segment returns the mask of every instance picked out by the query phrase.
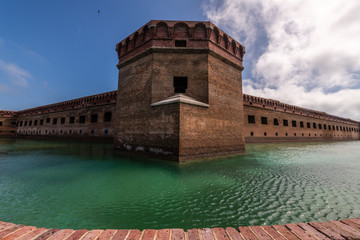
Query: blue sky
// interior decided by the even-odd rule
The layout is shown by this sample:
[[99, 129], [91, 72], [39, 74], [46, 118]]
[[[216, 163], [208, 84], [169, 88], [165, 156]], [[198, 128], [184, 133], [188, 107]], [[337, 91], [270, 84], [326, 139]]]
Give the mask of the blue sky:
[[152, 19], [173, 19], [202, 20], [206, 19], [201, 8], [202, 1], [191, 0], [179, 1], [129, 1], [109, 0], [57, 1], [39, 0], [35, 1], [3, 0], [0, 3], [0, 109], [13, 110], [19, 110], [113, 90], [117, 90], [117, 56], [115, 50], [116, 43], [120, 41]]
[[187, 0], [178, 1], [168, 0], [137, 1], [103, 0], [69, 1], [47, 0], [0, 0], [0, 109], [19, 110], [109, 91], [117, 89], [117, 77], [115, 44], [120, 41], [152, 19], [179, 20], [210, 20], [247, 47], [244, 61], [243, 84], [244, 93], [280, 100], [286, 103], [308, 108], [360, 121], [360, 14], [360, 0], [294, 0], [290, 1], [276, 0]]

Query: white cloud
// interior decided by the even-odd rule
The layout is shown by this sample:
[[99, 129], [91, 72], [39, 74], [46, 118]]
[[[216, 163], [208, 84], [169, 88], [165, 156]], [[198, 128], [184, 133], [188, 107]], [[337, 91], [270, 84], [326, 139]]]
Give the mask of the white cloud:
[[8, 63], [1, 59], [0, 60], [0, 73], [2, 73], [3, 78], [7, 78], [4, 80], [8, 80], [13, 84], [22, 87], [26, 87], [30, 86], [28, 80], [33, 77], [30, 73], [15, 64], [11, 63]]
[[250, 61], [251, 69], [244, 69], [251, 74], [251, 78], [244, 81], [244, 92], [247, 93], [280, 100], [292, 104], [355, 119], [360, 121], [360, 113], [353, 109], [360, 109], [360, 14], [360, 1], [356, 0], [343, 1], [339, 0], [294, 0], [290, 1], [274, 0], [229, 0], [219, 1], [209, 0], [204, 9], [207, 17], [245, 45], [248, 50], [244, 61]]

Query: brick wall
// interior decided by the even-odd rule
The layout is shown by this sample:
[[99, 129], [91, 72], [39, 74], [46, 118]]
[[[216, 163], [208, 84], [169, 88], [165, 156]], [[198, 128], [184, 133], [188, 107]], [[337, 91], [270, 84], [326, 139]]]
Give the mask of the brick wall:
[[330, 115], [325, 113], [286, 104], [273, 100], [244, 95], [244, 116], [245, 142], [265, 142], [288, 141], [312, 141], [335, 140], [356, 140], [360, 139], [359, 130], [359, 123], [352, 120]]

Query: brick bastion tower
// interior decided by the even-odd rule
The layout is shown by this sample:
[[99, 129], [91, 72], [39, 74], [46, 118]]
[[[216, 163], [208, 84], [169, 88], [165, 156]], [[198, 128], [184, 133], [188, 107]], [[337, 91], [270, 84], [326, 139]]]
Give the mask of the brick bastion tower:
[[245, 51], [244, 47], [210, 22], [184, 21], [161, 21], [153, 20], [116, 45], [116, 49], [119, 61], [117, 65], [119, 71], [114, 144], [116, 148], [127, 151], [143, 152], [152, 155], [163, 156], [168, 159], [180, 162], [190, 160], [234, 155], [245, 152], [243, 129], [244, 122], [243, 113], [242, 72], [243, 68], [242, 62]]

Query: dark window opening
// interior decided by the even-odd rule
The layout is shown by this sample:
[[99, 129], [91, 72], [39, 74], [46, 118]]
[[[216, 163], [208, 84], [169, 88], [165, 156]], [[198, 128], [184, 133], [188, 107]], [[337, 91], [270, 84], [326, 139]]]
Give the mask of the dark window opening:
[[40, 125], [43, 125], [44, 121], [42, 118], [40, 121]]
[[69, 118], [69, 123], [72, 124], [75, 122], [75, 116], [74, 118], [73, 116]]
[[187, 46], [186, 40], [175, 40], [175, 47], [186, 47], [186, 44]]
[[288, 136], [288, 133], [285, 133], [285, 136]]
[[304, 136], [304, 133], [302, 133], [302, 136]]
[[268, 124], [267, 120], [267, 117], [261, 117], [261, 124], [263, 124], [267, 125]]
[[84, 115], [83, 115], [79, 117], [79, 123], [85, 123], [85, 119], [86, 119]]
[[264, 132], [264, 136], [267, 136], [267, 132]]
[[98, 114], [94, 114], [92, 115], [91, 116], [91, 120], [90, 118], [91, 123], [96, 123], [98, 120]]
[[255, 116], [251, 115], [248, 115], [248, 123], [253, 123], [254, 125], [255, 121]]
[[336, 125], [336, 131], [340, 130], [339, 129], [338, 125], [337, 127]]
[[37, 126], [38, 120], [35, 120], [34, 122], [34, 126]]
[[254, 136], [254, 132], [251, 132], [250, 135], [253, 136]]
[[29, 121], [29, 126], [33, 125], [32, 124], [32, 120]]
[[333, 124], [332, 129], [335, 130], [335, 126]]
[[288, 126], [288, 120], [283, 119], [285, 120], [283, 120], [283, 125], [286, 126]]
[[112, 118], [112, 112], [105, 112], [104, 115], [104, 122], [110, 122]]
[[1, 122], [0, 120], [0, 126], [4, 125], [3, 124], [2, 120]]
[[293, 120], [292, 123], [292, 127], [297, 127], [297, 124], [295, 120]]
[[65, 118], [61, 118], [61, 124], [65, 124]]
[[278, 127], [279, 123], [277, 118], [276, 118], [274, 118], [274, 125], [277, 125]]
[[83, 132], [82, 130], [79, 130], [79, 131], [80, 136]]
[[27, 121], [25, 121], [24, 126], [27, 126]]
[[104, 135], [108, 135], [108, 129], [105, 129], [104, 131]]
[[278, 132], [276, 132], [275, 135], [278, 136]]
[[296, 136], [296, 133], [294, 133], [294, 136]]
[[311, 126], [310, 122], [307, 122], [307, 128], [311, 128]]
[[185, 93], [188, 86], [188, 81], [187, 77], [180, 77], [174, 76], [173, 80], [174, 92], [175, 93]]
[[60, 130], [60, 134], [63, 134], [63, 130]]
[[70, 133], [68, 134], [72, 134], [72, 130], [67, 131]]
[[324, 124], [323, 128], [324, 126], [324, 130], [327, 130], [326, 124]]
[[320, 123], [319, 125], [318, 123], [319, 129], [322, 129], [322, 125]]
[[313, 123], [313, 128], [316, 129], [317, 127], [316, 128], [316, 123]]
[[46, 121], [46, 123], [50, 123], [50, 118], [47, 118]]
[[300, 121], [300, 127], [303, 128], [304, 128], [304, 125], [303, 121]]
[[91, 131], [91, 135], [94, 135], [95, 131], [93, 128]]
[[56, 125], [57, 123], [57, 118], [54, 118], [53, 121], [53, 125]]
[[21, 127], [23, 125], [23, 121], [21, 121], [20, 124]]
[[12, 122], [12, 126], [16, 126], [17, 124], [17, 122]]

